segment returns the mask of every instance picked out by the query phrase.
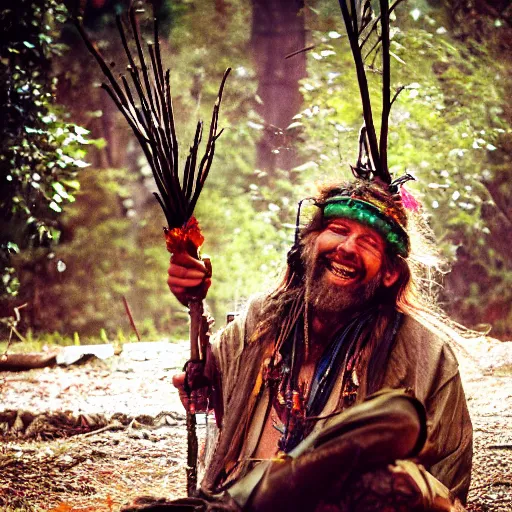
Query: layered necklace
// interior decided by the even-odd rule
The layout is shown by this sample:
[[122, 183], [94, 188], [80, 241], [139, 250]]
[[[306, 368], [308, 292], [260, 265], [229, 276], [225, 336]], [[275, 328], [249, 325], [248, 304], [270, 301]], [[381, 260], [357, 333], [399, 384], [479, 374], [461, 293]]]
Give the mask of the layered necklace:
[[310, 433], [326, 404], [330, 396], [338, 377], [342, 375], [342, 408], [348, 407], [354, 403], [359, 385], [359, 380], [356, 373], [361, 356], [377, 318], [377, 308], [372, 308], [358, 315], [352, 319], [334, 335], [332, 340], [326, 347], [316, 366], [310, 387], [300, 382], [299, 375], [305, 359], [305, 343], [304, 314], [299, 318], [280, 350], [280, 361], [269, 374], [270, 386], [273, 391], [275, 409], [282, 423], [273, 425], [282, 433], [278, 448], [285, 452], [289, 452]]

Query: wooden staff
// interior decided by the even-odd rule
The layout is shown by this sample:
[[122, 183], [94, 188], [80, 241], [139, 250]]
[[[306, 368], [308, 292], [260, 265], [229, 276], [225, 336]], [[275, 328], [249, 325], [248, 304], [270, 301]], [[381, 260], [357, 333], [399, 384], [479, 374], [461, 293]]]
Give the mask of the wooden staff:
[[[218, 120], [223, 90], [230, 68], [225, 71], [212, 112], [211, 121], [203, 157], [199, 159], [198, 154], [203, 134], [203, 122], [197, 122], [195, 135], [181, 175], [178, 168], [179, 160], [178, 142], [175, 127], [170, 82], [170, 70], [164, 72], [161, 58], [158, 29], [158, 20], [154, 17], [154, 42], [147, 45], [148, 58], [144, 51], [134, 7], [129, 8], [129, 26], [127, 31], [120, 17], [116, 20], [122, 43], [128, 62], [126, 75], [121, 74], [118, 79], [111, 69], [115, 64], [108, 65], [96, 46], [92, 43], [77, 19], [75, 23], [89, 51], [93, 55], [107, 79], [102, 85], [126, 120], [138, 141], [152, 170], [158, 192], [154, 194], [165, 215], [168, 227], [164, 229], [167, 248], [171, 254], [188, 253], [197, 258], [204, 239], [193, 213], [196, 204], [212, 165], [216, 142], [223, 130], [218, 130]], [[187, 488], [190, 496], [196, 494], [197, 478], [197, 439], [195, 427], [194, 403], [192, 399], [187, 414], [188, 453]], [[190, 325], [191, 361], [200, 362], [199, 340], [203, 311], [202, 301], [194, 300], [189, 303]], [[132, 52], [128, 41], [131, 34], [137, 50]]]
[[[189, 396], [188, 408], [186, 417], [187, 439], [187, 468], [186, 472], [187, 476], [187, 492], [188, 496], [194, 496], [197, 491], [197, 473], [198, 443], [196, 427], [195, 404], [191, 393]], [[188, 305], [190, 318], [190, 346], [191, 362], [198, 362], [200, 359], [199, 342], [200, 329], [202, 324], [202, 317], [204, 312], [203, 301], [194, 299], [190, 301]]]

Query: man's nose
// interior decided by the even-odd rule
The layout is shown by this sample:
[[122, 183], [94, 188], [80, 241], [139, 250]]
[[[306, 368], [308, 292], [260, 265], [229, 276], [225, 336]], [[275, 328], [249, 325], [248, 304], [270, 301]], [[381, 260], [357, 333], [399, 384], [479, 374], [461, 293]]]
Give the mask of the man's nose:
[[338, 244], [336, 250], [342, 254], [347, 258], [354, 259], [356, 258], [356, 238], [352, 236], [348, 236]]

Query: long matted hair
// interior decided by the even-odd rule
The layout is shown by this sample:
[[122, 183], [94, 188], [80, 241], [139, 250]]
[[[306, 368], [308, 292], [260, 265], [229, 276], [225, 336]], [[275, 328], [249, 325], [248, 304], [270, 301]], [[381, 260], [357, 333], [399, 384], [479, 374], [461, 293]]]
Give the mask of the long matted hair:
[[[433, 234], [422, 214], [406, 212], [398, 197], [392, 195], [375, 181], [358, 180], [344, 184], [328, 184], [321, 187], [315, 200], [318, 204], [331, 197], [342, 194], [354, 197], [374, 197], [388, 208], [393, 210], [393, 215], [401, 219], [401, 223], [407, 227], [411, 248], [410, 254], [406, 259], [387, 249], [384, 256], [384, 269], [398, 270], [398, 279], [392, 286], [380, 291], [379, 297], [383, 313], [397, 310], [402, 313], [413, 316], [427, 326], [452, 337], [460, 333], [456, 325], [448, 320], [437, 304], [437, 293], [440, 288], [439, 280], [443, 273], [443, 263], [438, 254]], [[289, 252], [286, 270], [283, 277], [277, 285], [268, 295], [264, 303], [264, 313], [255, 337], [268, 336], [280, 345], [303, 310], [307, 298], [306, 270], [317, 237], [324, 227], [322, 213], [319, 208], [301, 230], [298, 241]]]

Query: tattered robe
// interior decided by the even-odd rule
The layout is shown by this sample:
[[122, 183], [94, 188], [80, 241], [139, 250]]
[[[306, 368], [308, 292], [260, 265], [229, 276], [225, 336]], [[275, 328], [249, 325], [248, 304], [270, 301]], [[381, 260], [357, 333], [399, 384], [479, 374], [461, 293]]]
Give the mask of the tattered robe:
[[[446, 339], [410, 316], [406, 316], [397, 334], [395, 343], [391, 351], [383, 383], [383, 388], [410, 388], [426, 408], [428, 423], [428, 441], [417, 459], [426, 469], [464, 503], [466, 498], [470, 482], [472, 454], [472, 428], [455, 356]], [[254, 337], [254, 333], [262, 313], [263, 300], [255, 300], [249, 306], [246, 312], [231, 323], [212, 341], [211, 350], [216, 368], [221, 375], [224, 416], [215, 448], [201, 485], [202, 490], [208, 494], [215, 494], [242, 478], [253, 465], [249, 460], [256, 450], [270, 409], [270, 394], [263, 381], [264, 361], [272, 354], [272, 343]], [[327, 415], [337, 410], [342, 386], [342, 378], [340, 374], [321, 415]], [[356, 403], [362, 402], [366, 396], [365, 382], [361, 382], [357, 395]], [[315, 431], [325, 424], [321, 419], [315, 427]]]

